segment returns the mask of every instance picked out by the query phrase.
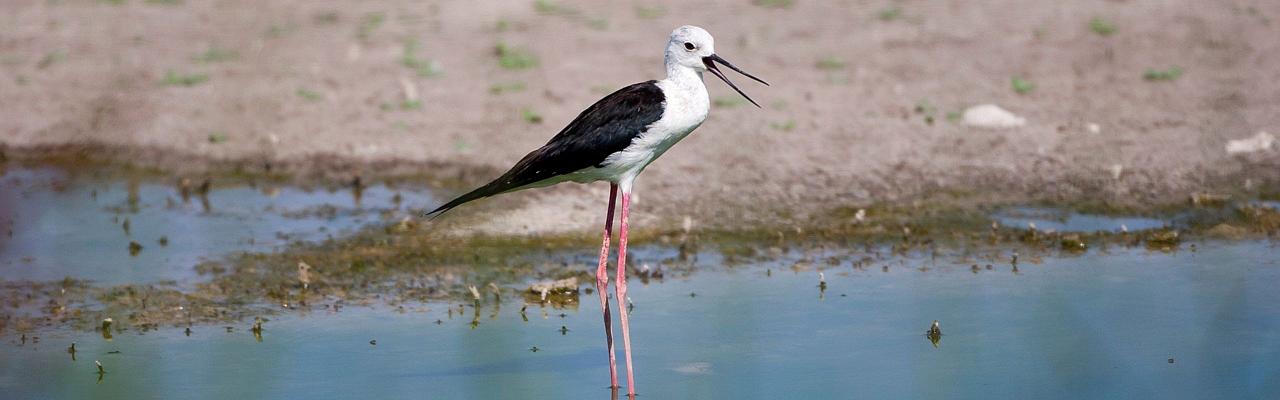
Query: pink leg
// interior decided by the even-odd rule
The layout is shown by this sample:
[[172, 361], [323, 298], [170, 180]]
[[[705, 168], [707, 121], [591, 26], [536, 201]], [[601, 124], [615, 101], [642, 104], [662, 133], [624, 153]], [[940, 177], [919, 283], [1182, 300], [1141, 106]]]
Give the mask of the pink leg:
[[622, 325], [625, 358], [627, 370], [628, 396], [635, 396], [635, 382], [632, 371], [632, 362], [627, 305], [626, 260], [626, 252], [628, 228], [628, 219], [630, 199], [630, 192], [625, 190], [622, 194], [622, 200], [620, 222], [619, 253], [617, 267], [616, 290], [616, 299], [618, 300], [620, 321]]
[[614, 210], [618, 187], [617, 184], [611, 184], [607, 215], [603, 237], [603, 243], [596, 275], [597, 279], [596, 286], [603, 312], [603, 318], [609, 356], [610, 387], [614, 389], [619, 388], [616, 367], [616, 361], [611, 326], [611, 319], [609, 305], [607, 258], [609, 254], [609, 243], [611, 235]]

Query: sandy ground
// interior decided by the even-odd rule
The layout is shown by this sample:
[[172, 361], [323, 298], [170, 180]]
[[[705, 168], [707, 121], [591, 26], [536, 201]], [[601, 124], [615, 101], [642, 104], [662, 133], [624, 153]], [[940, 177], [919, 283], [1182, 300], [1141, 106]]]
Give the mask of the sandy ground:
[[[638, 183], [635, 224], [678, 223], [688, 215], [698, 224], [799, 221], [835, 208], [910, 201], [946, 194], [1004, 201], [1099, 201], [1135, 205], [1177, 202], [1200, 190], [1245, 193], [1272, 190], [1280, 179], [1280, 151], [1274, 149], [1234, 156], [1225, 152], [1227, 141], [1280, 130], [1280, 4], [1270, 1], [825, 1], [605, 2], [569, 1], [432, 2], [47, 0], [7, 0], [0, 7], [0, 153], [11, 159], [72, 149], [98, 157], [184, 172], [230, 163], [255, 172], [272, 166], [298, 173], [326, 167], [369, 176], [404, 167], [426, 175], [454, 174], [471, 183], [492, 177], [553, 135], [581, 109], [618, 86], [661, 77], [662, 48], [669, 30], [681, 24], [700, 24], [716, 35], [719, 54], [774, 84], [769, 88], [738, 80], [765, 108], [753, 109], [715, 79], [707, 80], [717, 105], [703, 127], [649, 168]], [[591, 230], [602, 220], [607, 185], [563, 185], [479, 204], [454, 219], [476, 230], [506, 233]], [[995, 103], [1027, 119], [1025, 127], [1001, 130], [967, 127], [947, 115], [983, 103]], [[537, 58], [536, 67], [503, 69], [494, 50], [500, 42]], [[1175, 67], [1183, 73], [1169, 82], [1143, 79], [1145, 71]], [[1035, 84], [1027, 94], [1014, 91], [1013, 76]], [[1095, 17], [1115, 30], [1106, 36], [1090, 28]]]

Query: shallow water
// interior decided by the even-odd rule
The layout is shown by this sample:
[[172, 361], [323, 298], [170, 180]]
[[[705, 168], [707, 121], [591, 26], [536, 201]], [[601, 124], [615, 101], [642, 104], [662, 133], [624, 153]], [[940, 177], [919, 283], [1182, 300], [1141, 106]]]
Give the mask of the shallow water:
[[[195, 264], [241, 251], [274, 251], [292, 242], [323, 240], [387, 218], [395, 219], [410, 214], [409, 207], [422, 207], [431, 201], [429, 190], [420, 187], [396, 189], [377, 184], [363, 189], [358, 197], [350, 188], [332, 190], [277, 186], [214, 188], [205, 197], [192, 193], [185, 200], [177, 186], [151, 183], [97, 180], [50, 168], [10, 169], [0, 177], [0, 277], [9, 280], [54, 281], [68, 276], [101, 284], [143, 283], [164, 280], [188, 281], [196, 276]], [[135, 241], [143, 247], [135, 254], [131, 253], [130, 242]], [[165, 245], [159, 244], [162, 237], [168, 239]]]
[[1034, 229], [1044, 231], [1071, 232], [1093, 232], [1104, 231], [1108, 232], [1137, 231], [1162, 228], [1172, 224], [1161, 219], [1141, 217], [1120, 217], [1074, 213], [1057, 209], [1036, 207], [1017, 207], [995, 214], [994, 219], [1002, 225], [1018, 229]]
[[[856, 269], [847, 263], [825, 269], [827, 289], [821, 293], [815, 269], [795, 272], [789, 259], [728, 268], [715, 254], [700, 254], [697, 272], [688, 277], [631, 286], [636, 375], [641, 398], [1150, 398], [1280, 398], [1280, 297], [1280, 250], [1271, 242], [1199, 243], [1198, 250], [1167, 253], [1117, 249], [1011, 267], [1008, 263], [972, 272], [969, 265], [907, 258]], [[608, 398], [604, 343], [596, 297], [583, 295], [581, 308], [560, 310], [528, 306], [528, 322], [520, 318], [521, 299], [510, 299], [496, 310], [491, 299], [479, 307], [432, 303], [426, 311], [346, 307], [337, 312], [292, 313], [269, 321], [259, 343], [244, 322], [229, 333], [221, 326], [195, 326], [190, 337], [172, 326], [144, 334], [125, 332], [106, 342], [98, 333], [43, 332], [37, 345], [8, 333], [0, 346], [0, 391], [7, 398], [309, 398], [558, 399]], [[923, 334], [932, 320], [939, 320], [943, 334], [936, 348]], [[101, 359], [107, 371], [100, 381], [92, 361]], [[75, 362], [64, 349], [73, 341], [79, 350]]]

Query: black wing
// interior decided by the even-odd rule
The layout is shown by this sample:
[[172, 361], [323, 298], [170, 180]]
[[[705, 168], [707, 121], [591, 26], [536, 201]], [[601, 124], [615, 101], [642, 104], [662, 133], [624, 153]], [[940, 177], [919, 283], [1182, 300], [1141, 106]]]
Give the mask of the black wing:
[[603, 98], [581, 113], [561, 131], [542, 147], [529, 153], [508, 171], [494, 181], [461, 196], [428, 213], [438, 215], [467, 202], [499, 194], [547, 179], [599, 165], [610, 155], [624, 149], [650, 125], [662, 117], [665, 96], [654, 80], [625, 87]]

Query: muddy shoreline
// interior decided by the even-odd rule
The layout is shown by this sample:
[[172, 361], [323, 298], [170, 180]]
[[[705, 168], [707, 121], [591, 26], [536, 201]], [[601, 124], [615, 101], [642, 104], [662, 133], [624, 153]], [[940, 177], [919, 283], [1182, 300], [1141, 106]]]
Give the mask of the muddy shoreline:
[[[828, 224], [827, 217], [873, 207], [915, 207], [932, 205], [944, 208], [995, 208], [1012, 205], [1036, 205], [1082, 211], [1139, 215], [1176, 211], [1206, 198], [1235, 201], [1280, 198], [1280, 157], [1238, 157], [1233, 164], [1177, 177], [1200, 185], [1168, 185], [1169, 177], [1126, 175], [1125, 180], [1082, 178], [1055, 180], [1053, 170], [1036, 175], [997, 174], [990, 171], [958, 171], [951, 175], [924, 176], [921, 171], [898, 170], [912, 184], [869, 194], [869, 198], [819, 199], [796, 197], [774, 201], [743, 199], [736, 203], [691, 199], [664, 205], [647, 205], [646, 209], [658, 215], [639, 215], [642, 221], [670, 226], [689, 218], [710, 229], [733, 231], [785, 226], [803, 229]], [[359, 160], [326, 153], [297, 159], [248, 158], [218, 159], [167, 148], [81, 144], [45, 145], [21, 149], [0, 144], [0, 160], [28, 166], [50, 166], [72, 171], [89, 169], [176, 183], [183, 180], [233, 185], [259, 181], [290, 184], [349, 187], [379, 182], [405, 182], [442, 188], [447, 197], [485, 182], [502, 171], [488, 166], [394, 159], [386, 160]], [[491, 199], [455, 212], [438, 224], [452, 227], [457, 235], [522, 235], [544, 233], [582, 233], [594, 230], [594, 225], [572, 219], [579, 216], [589, 218], [594, 205], [585, 195], [602, 191], [599, 185], [566, 184], [556, 188], [524, 192]], [[510, 208], [558, 211], [570, 215], [558, 221], [536, 216], [527, 221], [512, 221], [519, 216], [503, 213]], [[498, 229], [513, 223], [523, 224], [522, 229]], [[690, 203], [701, 204], [701, 208], [676, 207]], [[949, 180], [953, 186], [944, 186], [935, 179]], [[568, 204], [552, 204], [559, 199]]]
[[[200, 277], [191, 288], [165, 281], [106, 285], [70, 278], [49, 282], [5, 281], [0, 289], [3, 305], [0, 332], [32, 333], [58, 329], [101, 330], [101, 321], [112, 317], [114, 334], [194, 325], [233, 324], [279, 313], [321, 311], [350, 306], [420, 307], [427, 304], [471, 304], [471, 286], [481, 288], [484, 297], [521, 298], [529, 282], [573, 278], [587, 283], [598, 239], [592, 231], [529, 235], [456, 234], [456, 224], [433, 224], [407, 217], [397, 222], [374, 223], [353, 234], [316, 242], [297, 242], [278, 252], [245, 252], [191, 266]], [[641, 281], [671, 279], [699, 272], [698, 257], [715, 254], [721, 268], [790, 260], [793, 269], [814, 271], [900, 267], [904, 261], [926, 271], [928, 265], [971, 266], [975, 270], [1034, 264], [1051, 257], [1070, 257], [1117, 248], [1162, 252], [1191, 252], [1219, 241], [1274, 241], [1280, 238], [1280, 209], [1255, 205], [1253, 199], [1201, 198], [1199, 203], [1161, 210], [1147, 209], [1143, 213], [1173, 223], [1122, 231], [1037, 229], [1033, 226], [1004, 226], [992, 221], [998, 206], [953, 201], [837, 209], [804, 225], [756, 225], [729, 229], [690, 225], [677, 227], [643, 226], [632, 233], [631, 275]], [[1095, 208], [1096, 215], [1136, 215], [1116, 208]], [[300, 262], [309, 265], [305, 278], [299, 269]], [[171, 181], [162, 174], [151, 178]]]

